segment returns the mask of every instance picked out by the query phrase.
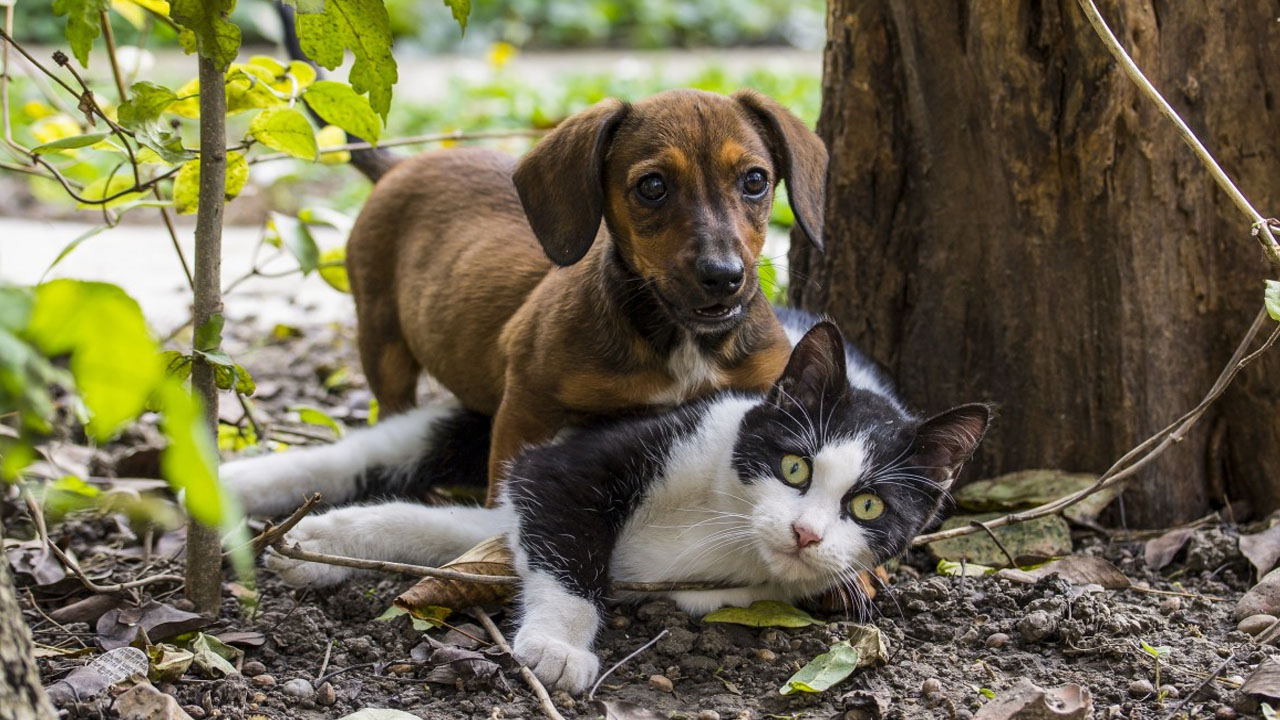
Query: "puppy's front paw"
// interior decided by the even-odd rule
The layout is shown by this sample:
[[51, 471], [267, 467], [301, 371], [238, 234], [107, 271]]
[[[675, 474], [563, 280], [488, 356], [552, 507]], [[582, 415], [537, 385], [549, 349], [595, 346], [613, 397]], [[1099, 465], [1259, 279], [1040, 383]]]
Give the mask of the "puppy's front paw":
[[514, 656], [518, 661], [531, 669], [537, 677], [545, 683], [576, 695], [588, 689], [599, 673], [599, 661], [593, 652], [570, 644], [528, 628], [522, 628], [516, 635], [513, 645]]
[[[337, 584], [352, 576], [356, 571], [352, 568], [298, 560], [272, 553], [267, 556], [266, 566], [279, 575], [288, 585], [296, 587], [323, 587]], [[343, 554], [338, 528], [322, 516], [304, 519], [285, 536], [285, 544], [297, 545], [303, 550], [326, 554]]]

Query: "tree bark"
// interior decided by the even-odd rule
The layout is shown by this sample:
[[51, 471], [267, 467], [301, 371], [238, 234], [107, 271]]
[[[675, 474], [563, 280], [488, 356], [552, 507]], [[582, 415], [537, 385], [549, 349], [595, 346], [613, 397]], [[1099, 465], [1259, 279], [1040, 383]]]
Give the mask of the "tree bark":
[[7, 558], [0, 553], [0, 720], [54, 720], [56, 714], [42, 686], [35, 662], [30, 632], [23, 618], [14, 587]]
[[[974, 464], [970, 478], [1036, 467], [1101, 472], [1124, 451], [1194, 406], [1211, 384], [1258, 310], [1268, 268], [1242, 214], [1225, 198], [1174, 131], [1115, 65], [1074, 1], [921, 3], [900, 0], [831, 0], [819, 131], [831, 151], [825, 256], [798, 240], [791, 245], [792, 302], [833, 316], [854, 342], [891, 370], [910, 403], [930, 413], [963, 401], [990, 400], [999, 404], [999, 417]], [[1280, 126], [1273, 88], [1280, 87], [1271, 3], [1257, 0], [1212, 7], [1203, 2], [1145, 2], [1103, 3], [1103, 13], [1135, 59], [1264, 214], [1280, 200], [1275, 174]], [[1123, 519], [1134, 526], [1164, 526], [1193, 518], [1226, 501], [1244, 500], [1257, 512], [1280, 505], [1280, 433], [1276, 356], [1250, 367], [1198, 428], [1133, 481], [1124, 497]]]
[[[221, 243], [226, 171], [225, 95], [221, 92], [200, 92], [200, 177], [195, 235], [193, 326], [203, 328], [214, 315], [222, 312], [220, 281]], [[186, 595], [201, 613], [216, 613], [220, 605], [221, 585], [221, 548], [217, 530], [189, 519], [187, 535]], [[218, 399], [212, 366], [197, 355], [193, 362], [191, 378], [193, 390], [203, 403], [212, 437], [217, 437]], [[199, 56], [199, 80], [201, 88], [223, 88], [224, 73], [212, 59]]]

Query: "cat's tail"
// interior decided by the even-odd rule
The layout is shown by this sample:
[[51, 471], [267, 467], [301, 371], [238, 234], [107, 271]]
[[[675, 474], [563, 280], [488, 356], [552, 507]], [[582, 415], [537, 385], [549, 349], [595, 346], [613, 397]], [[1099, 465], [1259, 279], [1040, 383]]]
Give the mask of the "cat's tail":
[[371, 427], [353, 431], [336, 443], [256, 456], [224, 463], [219, 471], [222, 482], [238, 496], [246, 513], [268, 515], [292, 512], [306, 497], [318, 492], [328, 504], [343, 504], [375, 498], [399, 498], [421, 500], [429, 488], [440, 485], [485, 485], [491, 421], [485, 416], [462, 408], [453, 400], [387, 418]]

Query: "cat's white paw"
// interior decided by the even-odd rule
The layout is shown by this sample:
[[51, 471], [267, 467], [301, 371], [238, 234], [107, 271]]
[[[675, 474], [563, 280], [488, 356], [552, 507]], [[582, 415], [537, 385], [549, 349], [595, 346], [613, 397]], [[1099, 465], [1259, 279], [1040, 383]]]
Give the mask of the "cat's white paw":
[[[323, 587], [338, 584], [355, 574], [355, 568], [303, 561], [272, 553], [267, 556], [266, 566], [279, 575], [288, 585], [296, 587]], [[297, 544], [303, 550], [326, 554], [341, 554], [342, 529], [322, 516], [305, 518], [285, 536], [285, 544]]]
[[599, 660], [591, 650], [578, 647], [526, 627], [517, 632], [513, 645], [513, 652], [517, 661], [530, 668], [542, 682], [576, 695], [588, 689], [599, 673]]

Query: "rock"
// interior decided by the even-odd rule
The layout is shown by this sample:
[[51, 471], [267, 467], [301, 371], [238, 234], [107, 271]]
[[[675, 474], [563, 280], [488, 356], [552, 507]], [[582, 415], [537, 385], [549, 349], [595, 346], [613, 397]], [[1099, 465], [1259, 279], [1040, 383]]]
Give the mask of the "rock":
[[331, 683], [325, 682], [315, 691], [315, 701], [322, 706], [332, 706], [336, 701], [336, 693], [334, 688]]
[[173, 697], [164, 694], [147, 682], [135, 686], [118, 697], [113, 708], [121, 720], [192, 720]]
[[260, 675], [253, 676], [250, 681], [255, 686], [268, 688], [276, 686], [276, 679], [271, 674], [258, 674]]
[[1093, 716], [1092, 698], [1088, 689], [1075, 684], [1069, 684], [1048, 690], [1038, 687], [1026, 678], [1020, 678], [1013, 687], [980, 707], [972, 720], [1084, 720]]
[[1051, 635], [1056, 629], [1056, 620], [1047, 611], [1039, 610], [1030, 613], [1018, 621], [1016, 627], [1020, 634], [1029, 642], [1037, 642]]
[[668, 630], [667, 634], [656, 644], [655, 651], [659, 654], [667, 656], [680, 656], [688, 653], [692, 650], [696, 634], [684, 628], [677, 627]]
[[609, 619], [609, 626], [614, 629], [619, 629], [619, 630], [627, 628], [630, 624], [630, 619], [623, 615], [616, 615]]
[[921, 690], [921, 694], [927, 696], [933, 694], [941, 693], [942, 689], [942, 684], [940, 680], [936, 678], [928, 678], [922, 683]]
[[771, 650], [767, 648], [763, 648], [753, 651], [757, 658], [765, 662], [773, 662], [777, 659], [777, 655]]
[[1232, 707], [1226, 706], [1221, 706], [1214, 712], [1214, 720], [1235, 720], [1238, 718], [1238, 714]]
[[1158, 689], [1158, 694], [1165, 699], [1177, 699], [1180, 695], [1180, 691], [1175, 685], [1169, 684], [1163, 684]]
[[1250, 590], [1243, 596], [1237, 604], [1234, 617], [1239, 621], [1253, 615], [1264, 614], [1275, 616], [1280, 616], [1280, 569], [1274, 569], [1266, 575]]
[[386, 670], [390, 674], [405, 676], [411, 674], [414, 669], [413, 665], [406, 663], [399, 663], [388, 666]]
[[242, 674], [248, 677], [252, 677], [264, 674], [266, 673], [266, 666], [261, 662], [254, 660], [244, 663], [241, 670]]
[[1240, 621], [1237, 627], [1238, 630], [1251, 636], [1255, 636], [1267, 629], [1270, 625], [1276, 621], [1276, 617], [1268, 614], [1255, 614], [1247, 617]]
[[312, 696], [314, 691], [310, 682], [304, 679], [297, 678], [286, 681], [282, 686], [283, 692], [287, 695], [298, 698], [307, 698]]
[[720, 720], [720, 716], [718, 712], [714, 710], [702, 710], [696, 715], [697, 720]]
[[664, 675], [656, 674], [649, 677], [649, 686], [656, 691], [667, 693], [672, 693], [674, 689], [672, 681]]
[[1154, 694], [1155, 690], [1151, 682], [1145, 679], [1139, 679], [1131, 682], [1128, 688], [1128, 692], [1129, 696], [1138, 699], [1149, 697]]
[[196, 705], [184, 705], [183, 710], [196, 720], [206, 717], [206, 712], [203, 707]]
[[998, 648], [1007, 644], [1010, 639], [1008, 635], [1004, 633], [998, 632], [988, 636], [985, 643], [987, 648]]
[[1168, 597], [1161, 601], [1159, 605], [1159, 609], [1162, 614], [1168, 615], [1181, 609], [1181, 598], [1177, 597]]

